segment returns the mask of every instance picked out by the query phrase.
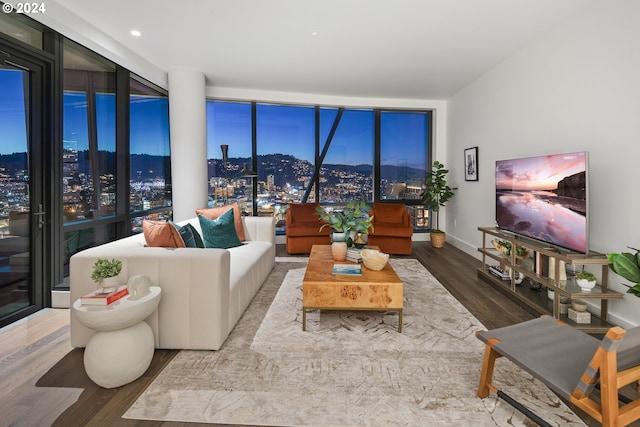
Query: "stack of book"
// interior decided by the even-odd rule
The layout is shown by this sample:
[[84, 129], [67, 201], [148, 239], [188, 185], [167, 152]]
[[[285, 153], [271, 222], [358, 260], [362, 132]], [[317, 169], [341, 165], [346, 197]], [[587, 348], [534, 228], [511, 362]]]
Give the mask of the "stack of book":
[[347, 251], [346, 260], [349, 261], [357, 263], [363, 262], [362, 261], [361, 249], [355, 248], [356, 247], [351, 247], [347, 249]]
[[92, 305], [105, 306], [110, 304], [128, 295], [128, 289], [126, 285], [120, 287], [116, 290], [108, 293], [104, 293], [100, 290], [95, 291], [91, 293], [80, 297], [81, 303], [83, 305]]

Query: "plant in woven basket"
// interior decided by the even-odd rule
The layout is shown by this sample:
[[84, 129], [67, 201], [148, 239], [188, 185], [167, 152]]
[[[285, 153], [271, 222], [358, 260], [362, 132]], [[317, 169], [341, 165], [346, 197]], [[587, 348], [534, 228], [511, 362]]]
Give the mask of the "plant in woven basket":
[[439, 227], [439, 213], [440, 207], [444, 207], [447, 201], [452, 198], [457, 187], [453, 188], [448, 185], [446, 180], [446, 176], [449, 171], [442, 163], [435, 161], [433, 164], [432, 169], [426, 173], [426, 178], [425, 182], [426, 186], [425, 190], [422, 194], [422, 203], [426, 205], [431, 211], [435, 213], [435, 228], [432, 228], [432, 232], [442, 232]]

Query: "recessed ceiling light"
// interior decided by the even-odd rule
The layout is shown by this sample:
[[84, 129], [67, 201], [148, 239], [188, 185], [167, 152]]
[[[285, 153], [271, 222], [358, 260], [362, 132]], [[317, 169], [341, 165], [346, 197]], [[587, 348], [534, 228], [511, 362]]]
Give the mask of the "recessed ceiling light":
[[315, 37], [319, 35], [319, 32], [316, 30], [314, 30], [310, 32], [310, 35]]
[[141, 36], [141, 32], [138, 30], [135, 29], [130, 31], [130, 34], [135, 37], [139, 37]]

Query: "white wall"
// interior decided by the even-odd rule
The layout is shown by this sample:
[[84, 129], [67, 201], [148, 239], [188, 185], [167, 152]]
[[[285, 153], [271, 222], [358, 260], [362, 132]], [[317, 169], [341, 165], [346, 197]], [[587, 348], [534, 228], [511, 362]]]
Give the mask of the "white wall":
[[[448, 146], [447, 165], [452, 170], [451, 179], [459, 188], [458, 195], [451, 201], [446, 221], [450, 241], [474, 256], [479, 257], [476, 247], [482, 242], [477, 227], [494, 225], [494, 169], [496, 160], [537, 155], [585, 150], [589, 151], [590, 217], [590, 250], [608, 253], [627, 250], [626, 246], [640, 247], [640, 228], [637, 221], [640, 205], [640, 197], [636, 187], [636, 174], [640, 157], [640, 27], [640, 2], [633, 0], [617, 0], [606, 2], [596, 2], [554, 29], [544, 34], [450, 99], [448, 106]], [[627, 294], [624, 300], [609, 303], [613, 321], [624, 326], [640, 324], [640, 298]], [[479, 146], [479, 182], [465, 182], [463, 171], [463, 149]], [[625, 292], [622, 278], [610, 272], [614, 289]]]

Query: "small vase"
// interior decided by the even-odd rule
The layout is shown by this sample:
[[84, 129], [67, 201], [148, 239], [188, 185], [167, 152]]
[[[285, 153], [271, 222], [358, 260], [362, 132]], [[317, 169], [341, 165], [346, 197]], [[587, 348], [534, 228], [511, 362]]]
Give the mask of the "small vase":
[[353, 243], [356, 248], [362, 248], [366, 245], [368, 240], [367, 235], [360, 232], [358, 232], [355, 238]]
[[346, 242], [347, 237], [346, 233], [342, 232], [333, 232], [332, 235], [331, 241], [334, 242]]
[[345, 241], [341, 242], [333, 242], [331, 246], [332, 255], [334, 260], [337, 261], [342, 261], [346, 260], [347, 249], [347, 245]]
[[117, 290], [119, 282], [118, 276], [111, 276], [113, 277], [109, 277], [101, 279], [98, 283], [98, 287], [101, 288], [101, 292], [104, 293], [109, 293], [114, 291]]

